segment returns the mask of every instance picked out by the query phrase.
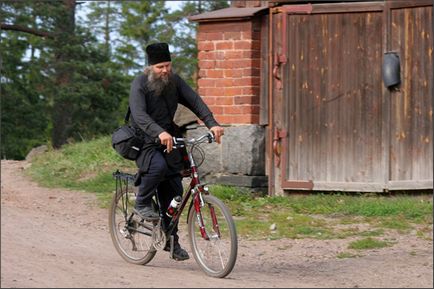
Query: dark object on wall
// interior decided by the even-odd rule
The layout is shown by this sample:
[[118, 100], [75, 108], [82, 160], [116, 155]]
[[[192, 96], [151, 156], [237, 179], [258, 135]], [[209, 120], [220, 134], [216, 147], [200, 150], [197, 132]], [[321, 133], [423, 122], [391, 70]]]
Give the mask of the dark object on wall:
[[385, 86], [390, 89], [396, 89], [399, 84], [401, 83], [400, 74], [400, 60], [398, 54], [395, 52], [386, 52], [384, 58], [383, 63], [383, 67], [382, 71], [383, 75], [383, 81]]

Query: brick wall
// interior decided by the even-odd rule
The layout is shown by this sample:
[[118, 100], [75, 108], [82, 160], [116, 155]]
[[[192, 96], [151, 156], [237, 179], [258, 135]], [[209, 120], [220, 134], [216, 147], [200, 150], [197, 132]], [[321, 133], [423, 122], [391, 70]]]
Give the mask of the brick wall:
[[197, 39], [198, 43], [199, 74], [198, 85], [198, 91], [212, 111], [220, 124], [259, 124], [260, 63], [260, 24], [258, 20], [245, 20], [243, 21], [219, 22], [209, 23], [205, 22], [199, 23]]

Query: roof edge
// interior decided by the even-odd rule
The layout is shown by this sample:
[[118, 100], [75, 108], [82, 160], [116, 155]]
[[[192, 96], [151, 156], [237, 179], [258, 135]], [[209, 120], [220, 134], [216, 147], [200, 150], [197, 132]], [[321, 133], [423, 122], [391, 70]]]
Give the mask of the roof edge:
[[254, 7], [242, 8], [230, 7], [203, 13], [195, 15], [188, 17], [189, 20], [195, 22], [208, 22], [212, 21], [233, 20], [238, 20], [247, 19], [252, 17], [258, 14], [262, 11], [269, 8], [266, 5], [261, 7]]

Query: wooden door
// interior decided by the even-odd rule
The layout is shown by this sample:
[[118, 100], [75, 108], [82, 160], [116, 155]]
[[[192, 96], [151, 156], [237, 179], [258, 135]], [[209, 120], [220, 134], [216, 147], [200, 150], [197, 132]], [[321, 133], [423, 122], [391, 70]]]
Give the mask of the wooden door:
[[[380, 191], [415, 186], [421, 188], [433, 186], [426, 178], [432, 178], [432, 67], [432, 42], [428, 41], [432, 35], [431, 21], [421, 21], [422, 17], [431, 17], [432, 6], [427, 6], [425, 1], [404, 2], [400, 6], [386, 2], [291, 5], [281, 6], [274, 17], [274, 50], [273, 113], [274, 138], [279, 147], [274, 158], [275, 184], [278, 189], [303, 189], [345, 191]], [[383, 86], [382, 65], [384, 52], [397, 49], [404, 61], [402, 65], [402, 82], [399, 92], [391, 92]], [[407, 109], [413, 122], [401, 119]], [[408, 43], [421, 43], [421, 47], [411, 50]], [[401, 131], [411, 139], [398, 139]], [[416, 2], [422, 3], [421, 7], [414, 7]], [[412, 104], [404, 106], [411, 98]], [[421, 65], [420, 60], [428, 64]]]

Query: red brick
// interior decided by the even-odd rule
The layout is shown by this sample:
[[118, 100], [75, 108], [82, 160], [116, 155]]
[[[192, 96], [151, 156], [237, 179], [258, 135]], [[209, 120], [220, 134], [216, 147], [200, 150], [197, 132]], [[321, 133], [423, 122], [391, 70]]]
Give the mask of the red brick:
[[233, 49], [234, 45], [235, 44], [231, 41], [223, 41], [221, 42], [217, 42], [216, 45], [216, 50], [228, 50]]
[[242, 88], [232, 87], [227, 87], [229, 88], [225, 88], [224, 91], [226, 96], [238, 96], [242, 95], [243, 88], [242, 90]]
[[206, 96], [202, 96], [202, 98], [204, 101], [208, 106], [215, 105], [216, 101], [216, 97]]
[[259, 97], [255, 96], [235, 96], [234, 99], [234, 103], [235, 105], [250, 104], [259, 104]]
[[239, 78], [241, 78], [243, 75], [243, 69], [225, 69], [224, 72], [224, 77]]
[[224, 90], [221, 88], [207, 88], [207, 96], [218, 96], [216, 97], [224, 96]]
[[200, 31], [197, 35], [196, 40], [198, 43], [203, 42], [207, 40], [206, 37], [206, 33], [200, 33]]
[[207, 70], [207, 77], [210, 78], [222, 78], [224, 75], [224, 70], [223, 70], [209, 69], [211, 70]]
[[234, 44], [234, 49], [246, 50], [250, 50], [252, 48], [252, 44], [251, 41], [241, 40], [243, 41], [235, 41]]
[[211, 33], [207, 33], [203, 34], [205, 35], [205, 40], [213, 41], [222, 40], [223, 40], [223, 33], [219, 32], [209, 32]]
[[208, 93], [207, 89], [202, 87], [198, 87], [198, 90], [197, 91], [199, 95], [203, 96], [207, 96], [208, 94]]
[[259, 114], [260, 109], [259, 105], [251, 105], [247, 106], [243, 106], [240, 108], [242, 108], [241, 110], [242, 114], [251, 114], [251, 115], [255, 114]]
[[258, 77], [245, 77], [243, 78], [242, 78], [238, 81], [237, 82], [238, 86], [255, 86], [260, 84], [260, 78]]
[[222, 108], [225, 106], [217, 105], [209, 105], [208, 103], [209, 108], [213, 114], [223, 114], [224, 109]]
[[237, 65], [236, 61], [230, 60], [226, 60], [228, 61], [216, 61], [215, 66], [215, 68], [224, 69], [231, 69], [235, 66], [233, 65]]
[[241, 32], [224, 32], [224, 37], [222, 37], [226, 40], [240, 40], [241, 38]]
[[224, 52], [225, 58], [226, 59], [238, 59], [236, 60], [243, 58], [243, 55], [242, 51], [238, 51], [234, 50], [236, 51], [226, 51]]
[[210, 71], [212, 70], [205, 69], [200, 69], [198, 73], [199, 78], [206, 78], [209, 70]]
[[222, 79], [217, 79], [213, 80], [215, 81], [215, 86], [218, 87], [224, 88], [227, 87], [232, 87], [233, 85], [233, 79], [227, 78], [220, 78]]
[[235, 106], [231, 105], [233, 106], [224, 106], [223, 109], [223, 114], [227, 115], [242, 114], [243, 114], [243, 107], [241, 106]]
[[242, 68], [249, 68], [253, 67], [260, 68], [260, 59], [242, 59], [238, 61], [238, 66], [235, 67]]
[[207, 60], [209, 59], [207, 55], [207, 52], [199, 51], [198, 54], [197, 58], [200, 60]]
[[225, 51], [215, 51], [215, 60], [225, 60]]
[[259, 50], [243, 50], [243, 58], [251, 58], [249, 59], [256, 58], [261, 58], [261, 54]]
[[202, 69], [214, 69], [216, 64], [216, 61], [212, 60], [199, 60], [199, 68]]
[[243, 69], [243, 73], [242, 73], [244, 77], [254, 76], [259, 77], [260, 75], [260, 69], [258, 68], [245, 68], [247, 69]]
[[221, 124], [249, 124], [258, 123], [259, 121], [259, 116], [255, 115], [217, 115], [216, 117], [217, 121]]
[[215, 50], [215, 46], [214, 42], [206, 41], [199, 41], [198, 46], [198, 50], [201, 51], [210, 51]]
[[260, 88], [257, 86], [252, 86], [248, 87], [244, 87], [242, 93], [242, 95], [249, 96], [255, 96], [259, 95], [260, 91]]
[[252, 31], [248, 30], [250, 31], [243, 31], [241, 37], [242, 40], [252, 40], [253, 38], [253, 36]]
[[234, 98], [232, 97], [220, 97], [216, 98], [216, 104], [219, 105], [233, 105], [234, 103]]
[[216, 87], [216, 80], [212, 79], [202, 78], [198, 80], [198, 86], [200, 87], [211, 88]]
[[199, 33], [206, 32], [235, 32], [248, 31], [252, 30], [252, 25], [251, 21], [227, 21], [229, 22], [211, 23], [202, 23], [200, 24], [198, 29]]

